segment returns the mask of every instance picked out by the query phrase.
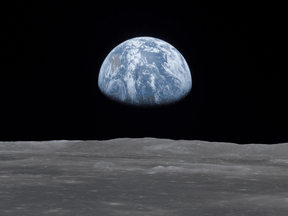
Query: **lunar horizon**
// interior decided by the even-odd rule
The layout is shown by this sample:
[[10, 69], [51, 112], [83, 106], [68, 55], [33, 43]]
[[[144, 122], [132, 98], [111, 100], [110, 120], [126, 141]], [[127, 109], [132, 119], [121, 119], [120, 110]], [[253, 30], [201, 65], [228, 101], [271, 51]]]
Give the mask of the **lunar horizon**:
[[0, 215], [7, 215], [79, 215], [143, 215], [156, 216], [161, 215], [170, 216], [179, 215], [183, 216], [192, 214], [199, 215], [274, 215], [283, 216], [287, 214], [288, 207], [288, 189], [287, 176], [288, 160], [287, 156], [288, 144], [284, 143], [272, 145], [260, 144], [253, 144], [241, 145], [233, 143], [180, 140], [145, 138], [135, 139], [127, 138], [102, 141], [60, 140], [36, 142], [0, 142]]

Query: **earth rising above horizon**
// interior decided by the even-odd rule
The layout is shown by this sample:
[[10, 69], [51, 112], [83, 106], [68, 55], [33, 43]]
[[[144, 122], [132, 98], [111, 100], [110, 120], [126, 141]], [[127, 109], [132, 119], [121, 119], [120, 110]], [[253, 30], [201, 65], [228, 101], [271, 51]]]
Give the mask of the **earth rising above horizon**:
[[113, 100], [124, 104], [140, 106], [147, 105], [151, 106], [169, 104], [183, 99], [190, 91], [192, 87], [192, 80], [190, 70], [186, 61], [179, 51], [174, 47], [165, 41], [151, 37], [136, 37], [123, 42], [114, 48], [106, 57], [101, 67], [98, 79], [98, 85], [101, 92], [109, 98]]

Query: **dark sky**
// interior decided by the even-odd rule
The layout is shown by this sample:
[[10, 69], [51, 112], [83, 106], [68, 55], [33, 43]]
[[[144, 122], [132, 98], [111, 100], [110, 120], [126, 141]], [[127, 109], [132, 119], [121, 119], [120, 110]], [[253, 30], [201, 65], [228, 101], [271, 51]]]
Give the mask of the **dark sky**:
[[[156, 5], [145, 1], [125, 4], [121, 1], [107, 1], [103, 4], [98, 1], [26, 1], [21, 3], [11, 3], [5, 10], [5, 19], [2, 33], [4, 44], [3, 70], [0, 75], [1, 123], [0, 140], [33, 141], [65, 139], [70, 140], [102, 140], [127, 137], [136, 138], [149, 137], [175, 139], [198, 140], [243, 143], [280, 143], [288, 141], [287, 92], [287, 66], [282, 67], [285, 55], [281, 56], [284, 48], [283, 35], [285, 29], [283, 24], [284, 14], [281, 10], [281, 6], [258, 4], [246, 5], [242, 2], [230, 4], [214, 2], [209, 4], [202, 1], [188, 1], [184, 4], [180, 1]], [[184, 100], [171, 106], [154, 109], [131, 108], [114, 103], [103, 96], [98, 89], [98, 75], [102, 63], [111, 50], [123, 41], [139, 36], [150, 36], [164, 40], [178, 49], [187, 61], [192, 75], [192, 91]]]

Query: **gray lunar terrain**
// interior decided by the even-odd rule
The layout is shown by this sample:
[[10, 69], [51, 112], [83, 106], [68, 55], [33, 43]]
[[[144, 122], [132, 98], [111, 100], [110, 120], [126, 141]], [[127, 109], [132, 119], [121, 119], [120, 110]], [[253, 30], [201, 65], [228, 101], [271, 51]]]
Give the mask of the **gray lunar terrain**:
[[0, 142], [0, 215], [11, 216], [25, 215], [102, 216], [192, 216], [220, 215], [225, 216], [253, 216], [257, 215], [266, 216], [286, 216], [288, 211], [288, 143], [270, 145], [260, 144], [253, 144], [241, 145], [230, 143], [176, 140], [149, 138], [134, 139], [124, 138], [105, 141], [66, 141], [28, 142]]

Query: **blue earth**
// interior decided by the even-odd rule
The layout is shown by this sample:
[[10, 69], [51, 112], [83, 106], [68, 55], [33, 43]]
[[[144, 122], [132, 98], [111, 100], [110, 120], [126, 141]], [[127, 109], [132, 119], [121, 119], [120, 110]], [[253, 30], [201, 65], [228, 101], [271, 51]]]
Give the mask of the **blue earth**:
[[152, 37], [136, 37], [123, 42], [114, 48], [106, 57], [101, 67], [98, 79], [98, 85], [101, 92], [109, 98], [116, 101], [131, 105], [141, 106], [144, 105], [160, 105], [172, 103], [178, 101], [186, 96], [190, 91], [192, 87], [192, 80], [190, 71], [187, 62], [177, 49], [165, 41]]

